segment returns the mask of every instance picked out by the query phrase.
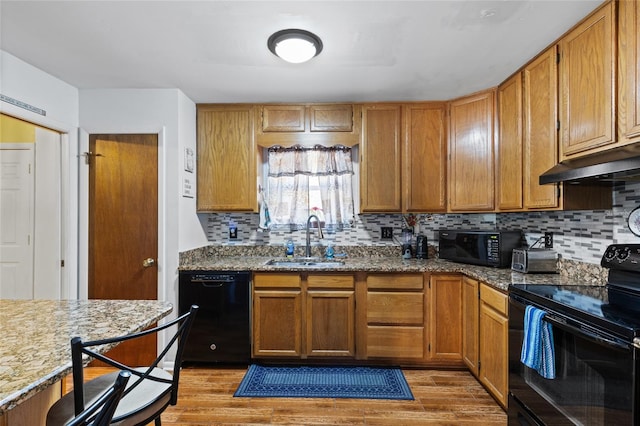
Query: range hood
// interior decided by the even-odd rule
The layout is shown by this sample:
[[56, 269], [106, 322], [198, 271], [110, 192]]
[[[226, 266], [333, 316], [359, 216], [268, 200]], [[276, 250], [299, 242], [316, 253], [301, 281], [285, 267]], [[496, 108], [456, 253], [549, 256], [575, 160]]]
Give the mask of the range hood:
[[604, 183], [611, 183], [635, 180], [640, 180], [640, 147], [637, 143], [624, 148], [610, 151], [572, 160], [568, 160], [558, 164], [539, 176], [539, 184], [557, 183], [561, 182], [578, 183], [582, 182], [591, 184], [599, 182]]

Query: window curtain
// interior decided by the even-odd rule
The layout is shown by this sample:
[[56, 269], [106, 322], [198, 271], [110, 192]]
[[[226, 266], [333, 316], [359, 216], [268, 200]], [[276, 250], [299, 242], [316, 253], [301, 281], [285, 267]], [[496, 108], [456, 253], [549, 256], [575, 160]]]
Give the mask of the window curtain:
[[352, 225], [354, 216], [352, 182], [353, 168], [350, 147], [327, 147], [317, 146], [312, 148], [303, 148], [299, 147], [287, 148], [274, 147], [268, 150], [268, 195], [267, 199], [272, 227], [286, 226], [292, 229], [303, 229], [310, 214], [316, 214], [328, 229], [341, 229]]

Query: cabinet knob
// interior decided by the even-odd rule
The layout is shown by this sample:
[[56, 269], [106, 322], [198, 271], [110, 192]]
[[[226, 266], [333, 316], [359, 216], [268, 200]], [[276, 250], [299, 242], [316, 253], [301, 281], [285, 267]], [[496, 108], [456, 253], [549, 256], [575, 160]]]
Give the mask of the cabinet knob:
[[151, 258], [146, 258], [148, 259], [143, 260], [143, 267], [146, 268], [150, 267], [156, 264], [156, 263], [155, 259]]

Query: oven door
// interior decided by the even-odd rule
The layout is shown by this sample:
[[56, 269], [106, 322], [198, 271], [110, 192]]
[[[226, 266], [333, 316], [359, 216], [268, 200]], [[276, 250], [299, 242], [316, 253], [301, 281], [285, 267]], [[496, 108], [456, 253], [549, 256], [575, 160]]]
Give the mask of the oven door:
[[[636, 379], [639, 363], [633, 346], [614, 337], [591, 329], [581, 329], [579, 324], [554, 312], [543, 306], [539, 306], [511, 293], [509, 311], [509, 364], [510, 396], [520, 405], [509, 412], [509, 424], [523, 424], [514, 422], [519, 410], [525, 412], [544, 425], [637, 425], [639, 420], [634, 410], [638, 397]], [[519, 361], [523, 339], [524, 311], [527, 304], [546, 310], [545, 320], [553, 324], [553, 334], [555, 350], [556, 379], [545, 379]]]

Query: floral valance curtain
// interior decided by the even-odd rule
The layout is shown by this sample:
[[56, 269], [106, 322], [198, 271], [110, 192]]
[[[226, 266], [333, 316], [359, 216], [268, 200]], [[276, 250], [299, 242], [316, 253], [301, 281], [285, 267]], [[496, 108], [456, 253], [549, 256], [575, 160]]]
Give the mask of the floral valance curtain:
[[317, 146], [312, 148], [269, 148], [268, 153], [268, 182], [267, 201], [272, 227], [285, 224], [293, 229], [300, 229], [305, 226], [309, 215], [316, 214], [327, 228], [342, 228], [352, 226], [354, 215], [352, 183], [353, 167], [350, 147], [327, 147]]

